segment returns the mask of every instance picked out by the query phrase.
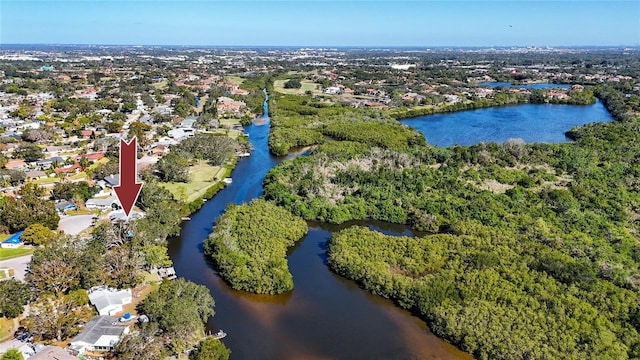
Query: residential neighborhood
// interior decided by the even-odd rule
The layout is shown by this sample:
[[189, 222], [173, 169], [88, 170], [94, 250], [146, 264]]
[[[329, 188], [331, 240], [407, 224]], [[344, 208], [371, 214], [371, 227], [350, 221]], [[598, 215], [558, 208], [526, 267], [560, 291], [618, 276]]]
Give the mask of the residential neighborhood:
[[[369, 185], [341, 188], [338, 183], [367, 178], [379, 162], [365, 156], [387, 156], [384, 168], [407, 168], [408, 188], [427, 193], [438, 178], [475, 187], [472, 194], [516, 201], [516, 190], [531, 197], [548, 184], [560, 192], [576, 179], [567, 173], [552, 174], [546, 165], [523, 165], [526, 157], [540, 150], [524, 151], [520, 141], [499, 144], [441, 150], [397, 120], [419, 116], [516, 105], [600, 105], [615, 110], [622, 101], [640, 107], [640, 88], [624, 49], [614, 51], [536, 47], [441, 49], [385, 49], [300, 48], [249, 49], [142, 47], [44, 48], [0, 49], [0, 291], [4, 297], [0, 322], [0, 353], [15, 348], [27, 359], [186, 358], [212, 336], [208, 318], [214, 313], [210, 288], [183, 279], [184, 273], [174, 262], [181, 252], [171, 248], [193, 216], [223, 189], [237, 191], [232, 206], [264, 191], [275, 201], [303, 218], [338, 224], [344, 219], [374, 218], [453, 236], [468, 230], [455, 219], [445, 220], [418, 207], [439, 208], [418, 194], [407, 199], [394, 198], [397, 188], [369, 192]], [[116, 190], [128, 181], [121, 173], [120, 145], [136, 138], [135, 182], [143, 185], [130, 212], [122, 206]], [[525, 173], [519, 181], [502, 176], [503, 182], [476, 183], [484, 174], [479, 162], [496, 172], [503, 167]], [[235, 261], [249, 269], [255, 257], [229, 256], [231, 260], [199, 259], [217, 280], [222, 267]], [[253, 179], [236, 178], [232, 172], [238, 163], [255, 159], [266, 169]], [[440, 174], [425, 182], [409, 173], [413, 168]], [[200, 238], [191, 250], [200, 258], [211, 251]], [[284, 278], [289, 272], [284, 249], [282, 259], [257, 263], [280, 264]], [[414, 282], [413, 272], [397, 271], [397, 264], [381, 266]], [[374, 202], [359, 201], [364, 192], [385, 206], [363, 211]], [[224, 245], [235, 251], [234, 228], [228, 228]], [[281, 161], [294, 170], [264, 176]], [[469, 176], [459, 183], [449, 179], [446, 169]], [[548, 238], [545, 231], [539, 242], [560, 244], [562, 240]], [[447, 168], [453, 160], [477, 163]], [[281, 292], [294, 291], [285, 278]], [[204, 227], [208, 237], [216, 216]], [[264, 148], [254, 149], [254, 139], [261, 139]], [[560, 202], [555, 192], [544, 200]], [[237, 288], [221, 282], [229, 293]], [[241, 277], [253, 272], [248, 270], [233, 274]], [[355, 201], [348, 207], [340, 207], [343, 201]], [[634, 283], [632, 275], [619, 281]], [[548, 233], [554, 225], [542, 224]], [[264, 133], [253, 132], [263, 124]], [[610, 268], [603, 262], [600, 272]]]

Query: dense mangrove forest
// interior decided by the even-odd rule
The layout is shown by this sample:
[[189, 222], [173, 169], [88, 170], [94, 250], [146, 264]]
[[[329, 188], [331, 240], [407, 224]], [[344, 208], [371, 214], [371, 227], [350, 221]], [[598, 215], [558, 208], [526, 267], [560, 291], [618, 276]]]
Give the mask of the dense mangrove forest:
[[[638, 109], [613, 86], [597, 86], [593, 90], [616, 118], [615, 122], [591, 124], [572, 129], [567, 133], [575, 142], [550, 144], [513, 141], [441, 148], [426, 145], [416, 133], [381, 115], [353, 120], [328, 121], [313, 130], [313, 116], [278, 114], [284, 118], [275, 126], [275, 132], [290, 119], [305, 131], [320, 131], [326, 139], [308, 155], [283, 162], [269, 173], [265, 180], [265, 198], [306, 219], [340, 223], [351, 220], [372, 219], [407, 225], [426, 234], [420, 238], [391, 237], [363, 228], [349, 228], [337, 234], [329, 243], [329, 264], [333, 270], [375, 293], [389, 298], [425, 318], [435, 333], [480, 358], [582, 358], [619, 359], [640, 357], [640, 307], [637, 300], [640, 287], [640, 245], [637, 238], [640, 230], [640, 150]], [[299, 103], [295, 107], [312, 109], [318, 108]], [[373, 122], [377, 131], [367, 131]]]

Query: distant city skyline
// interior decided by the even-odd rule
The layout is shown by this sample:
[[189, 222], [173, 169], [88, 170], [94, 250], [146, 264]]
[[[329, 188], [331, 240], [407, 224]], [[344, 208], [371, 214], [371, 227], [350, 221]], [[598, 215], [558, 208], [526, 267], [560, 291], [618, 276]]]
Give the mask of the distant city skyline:
[[0, 44], [100, 44], [125, 45], [260, 46], [359, 46], [366, 47], [431, 46], [476, 47], [499, 46], [640, 46], [640, 1], [634, 1], [359, 1], [152, 1], [148, 0], [132, 1], [120, 0], [40, 1], [3, 0], [0, 4]]

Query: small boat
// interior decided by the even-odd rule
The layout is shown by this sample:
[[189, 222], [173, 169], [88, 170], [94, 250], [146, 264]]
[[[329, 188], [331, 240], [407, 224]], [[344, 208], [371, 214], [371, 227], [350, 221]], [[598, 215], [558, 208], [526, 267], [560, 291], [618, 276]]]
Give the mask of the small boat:
[[231, 184], [232, 182], [232, 178], [226, 178], [222, 180], [224, 181], [223, 182], [227, 184]]
[[227, 336], [227, 332], [226, 334], [221, 328], [220, 330], [211, 336], [216, 339], [221, 339]]

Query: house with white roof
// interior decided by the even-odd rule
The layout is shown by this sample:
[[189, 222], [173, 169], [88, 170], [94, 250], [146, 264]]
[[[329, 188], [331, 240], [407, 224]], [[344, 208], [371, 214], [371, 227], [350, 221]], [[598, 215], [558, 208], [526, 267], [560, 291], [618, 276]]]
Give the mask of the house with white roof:
[[100, 315], [113, 315], [119, 312], [123, 311], [123, 305], [130, 304], [132, 301], [132, 294], [131, 289], [119, 290], [102, 286], [104, 287], [95, 287], [89, 290], [88, 296], [91, 304], [95, 306]]
[[[108, 196], [110, 197], [99, 199], [101, 198], [91, 198], [85, 202], [85, 207], [88, 209], [98, 209], [102, 211], [112, 210], [118, 207], [119, 203], [117, 201], [116, 197], [112, 196]], [[116, 205], [114, 208], [114, 204]]]

